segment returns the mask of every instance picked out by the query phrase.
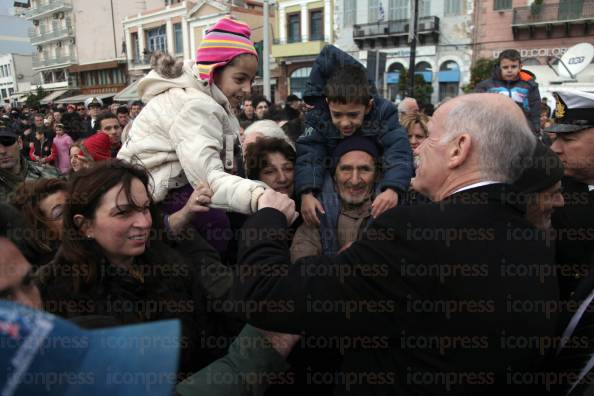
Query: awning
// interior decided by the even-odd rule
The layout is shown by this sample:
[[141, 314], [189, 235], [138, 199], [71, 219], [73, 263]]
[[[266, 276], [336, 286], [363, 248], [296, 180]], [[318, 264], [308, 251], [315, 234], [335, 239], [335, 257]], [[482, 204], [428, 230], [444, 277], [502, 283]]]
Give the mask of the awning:
[[438, 72], [438, 81], [441, 82], [445, 83], [452, 82], [459, 82], [460, 80], [460, 74], [459, 70], [455, 69], [453, 70], [442, 71]]
[[139, 79], [125, 88], [116, 95], [113, 100], [119, 102], [128, 102], [138, 100], [140, 100], [138, 89], [138, 84], [141, 80]]
[[67, 90], [57, 90], [52, 92], [42, 99], [40, 100], [40, 104], [45, 105], [55, 101], [58, 98], [67, 92], [69, 91]]
[[20, 103], [25, 102], [28, 97], [28, 95], [14, 95], [10, 96], [10, 98], [11, 101]]
[[57, 104], [63, 103], [61, 104], [78, 103], [83, 103], [87, 98], [96, 97], [103, 100], [103, 99], [110, 98], [116, 95], [115, 93], [105, 93], [103, 94], [85, 94], [73, 96], [57, 100], [57, 101], [53, 102]]

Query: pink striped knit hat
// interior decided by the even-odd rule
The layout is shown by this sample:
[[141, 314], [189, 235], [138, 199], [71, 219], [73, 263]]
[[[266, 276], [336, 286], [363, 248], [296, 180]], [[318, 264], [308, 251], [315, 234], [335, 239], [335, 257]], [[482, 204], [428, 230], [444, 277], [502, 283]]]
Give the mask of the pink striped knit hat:
[[259, 57], [250, 38], [251, 33], [248, 25], [242, 22], [227, 16], [221, 19], [210, 29], [206, 33], [196, 53], [196, 62], [198, 66], [199, 79], [212, 82], [213, 72], [216, 68], [221, 67], [229, 63], [236, 57], [242, 54], [250, 54]]

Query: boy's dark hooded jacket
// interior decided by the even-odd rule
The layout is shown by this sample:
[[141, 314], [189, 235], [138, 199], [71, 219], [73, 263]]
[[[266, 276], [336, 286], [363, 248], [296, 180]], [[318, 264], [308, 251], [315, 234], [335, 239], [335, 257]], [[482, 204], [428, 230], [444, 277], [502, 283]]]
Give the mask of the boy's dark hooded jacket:
[[503, 94], [508, 96], [521, 107], [528, 121], [529, 125], [534, 132], [540, 131], [540, 108], [541, 100], [537, 84], [534, 75], [530, 72], [526, 70], [521, 70], [518, 79], [514, 81], [504, 81], [501, 76], [501, 71], [499, 65], [496, 65], [493, 72], [492, 78], [480, 82], [475, 88], [475, 92], [482, 93], [482, 92]]
[[[327, 45], [322, 51], [313, 65], [304, 98], [305, 102], [316, 108], [306, 113], [304, 133], [297, 139], [297, 153], [295, 183], [295, 190], [298, 195], [309, 189], [320, 191], [323, 185], [324, 174], [330, 163], [325, 163], [330, 157], [333, 150], [342, 138], [338, 129], [333, 125], [329, 109], [324, 97], [324, 88], [328, 79], [337, 68], [344, 65], [359, 64], [355, 59], [332, 45]], [[380, 189], [392, 188], [401, 191], [408, 191], [412, 170], [412, 158], [411, 149], [404, 129], [400, 127], [396, 108], [394, 104], [380, 97], [374, 87], [374, 83], [370, 81], [372, 88], [374, 102], [371, 111], [366, 115], [362, 126], [356, 134], [371, 137], [383, 148], [383, 178], [380, 182]]]

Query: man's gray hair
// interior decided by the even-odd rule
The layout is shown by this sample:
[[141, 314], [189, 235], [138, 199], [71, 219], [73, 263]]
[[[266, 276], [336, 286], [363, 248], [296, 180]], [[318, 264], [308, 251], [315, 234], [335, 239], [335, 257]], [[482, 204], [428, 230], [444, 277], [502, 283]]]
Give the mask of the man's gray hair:
[[519, 177], [523, 170], [522, 164], [529, 160], [536, 145], [536, 138], [532, 132], [524, 116], [518, 117], [518, 113], [510, 112], [496, 106], [488, 105], [475, 98], [467, 100], [460, 98], [448, 113], [444, 126], [445, 132], [442, 142], [448, 142], [464, 133], [469, 133], [483, 174], [486, 179], [511, 183]]
[[415, 107], [418, 108], [418, 105], [415, 98], [410, 97], [406, 97], [399, 103], [397, 109], [400, 114], [406, 113], [410, 111], [410, 107], [414, 104]]

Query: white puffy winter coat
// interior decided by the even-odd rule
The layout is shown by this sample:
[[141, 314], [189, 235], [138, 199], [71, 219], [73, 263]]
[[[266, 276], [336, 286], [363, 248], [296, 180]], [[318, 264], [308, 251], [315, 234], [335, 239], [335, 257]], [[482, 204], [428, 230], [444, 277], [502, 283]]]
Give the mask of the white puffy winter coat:
[[[140, 163], [147, 168], [152, 178], [153, 197], [155, 201], [162, 201], [170, 189], [177, 188], [189, 183], [195, 188], [200, 181], [206, 181], [214, 192], [211, 206], [245, 214], [253, 214], [257, 209], [257, 202], [266, 187], [264, 183], [246, 179], [227, 173], [224, 169], [231, 169], [233, 164], [233, 142], [239, 137], [239, 123], [231, 111], [229, 102], [220, 89], [198, 78], [191, 61], [184, 65], [182, 76], [174, 79], [165, 79], [153, 70], [139, 82], [139, 92], [142, 99], [147, 104], [134, 121], [118, 154], [118, 158], [135, 163]], [[221, 158], [225, 158], [225, 167]]]

